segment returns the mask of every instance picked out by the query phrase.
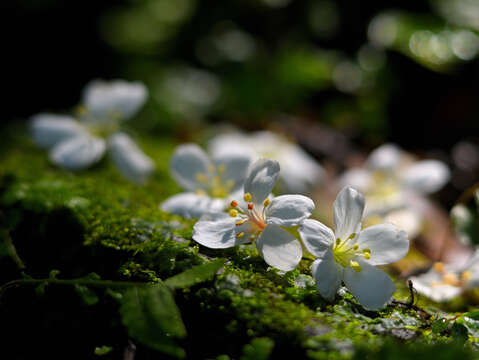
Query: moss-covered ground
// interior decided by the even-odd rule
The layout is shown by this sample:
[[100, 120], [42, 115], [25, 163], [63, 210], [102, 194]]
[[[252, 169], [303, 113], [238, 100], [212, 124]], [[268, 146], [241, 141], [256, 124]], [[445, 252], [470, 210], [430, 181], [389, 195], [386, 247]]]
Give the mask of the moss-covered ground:
[[[0, 220], [2, 239], [0, 250], [0, 284], [20, 280], [0, 292], [1, 359], [29, 359], [39, 357], [74, 359], [155, 359], [170, 358], [160, 346], [151, 346], [156, 336], [163, 338], [171, 334], [149, 334], [153, 341], [144, 341], [124, 315], [126, 296], [121, 284], [161, 283], [166, 279], [200, 264], [206, 264], [217, 258], [225, 259], [226, 263], [212, 278], [172, 290], [187, 334], [169, 340], [184, 351], [175, 354], [194, 359], [247, 359], [288, 358], [332, 359], [355, 358], [468, 359], [477, 358], [475, 336], [479, 336], [478, 316], [464, 303], [450, 305], [448, 310], [420, 299], [416, 306], [408, 306], [409, 291], [404, 280], [394, 277], [398, 288], [394, 298], [405, 303], [395, 303], [379, 312], [365, 312], [346, 291], [332, 303], [321, 299], [308, 270], [312, 260], [304, 259], [297, 270], [284, 274], [267, 267], [254, 248], [248, 246], [220, 251], [203, 248], [191, 240], [193, 221], [164, 213], [158, 208], [159, 202], [181, 190], [169, 176], [168, 161], [175, 145], [171, 140], [141, 138], [141, 146], [155, 161], [158, 170], [146, 186], [138, 187], [123, 179], [107, 158], [93, 168], [78, 174], [58, 169], [49, 163], [47, 153], [35, 147], [20, 130], [7, 130], [0, 154]], [[146, 306], [144, 323], [150, 326], [157, 316], [147, 312], [163, 303], [152, 303]]]

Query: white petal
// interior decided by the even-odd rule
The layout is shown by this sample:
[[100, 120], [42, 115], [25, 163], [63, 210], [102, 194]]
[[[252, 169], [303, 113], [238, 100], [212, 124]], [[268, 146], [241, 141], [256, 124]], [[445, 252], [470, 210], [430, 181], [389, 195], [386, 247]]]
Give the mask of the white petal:
[[359, 168], [356, 168], [345, 171], [340, 177], [339, 182], [342, 187], [350, 186], [364, 192], [368, 191], [374, 184], [374, 180], [371, 172], [365, 169]]
[[37, 114], [31, 118], [30, 127], [32, 136], [35, 143], [42, 148], [50, 148], [62, 141], [75, 136], [86, 135], [86, 131], [82, 125], [72, 117], [68, 116], [43, 113], [44, 114]]
[[87, 111], [86, 121], [102, 122], [114, 120], [123, 120], [132, 117], [143, 105], [147, 99], [148, 93], [144, 84], [137, 82], [129, 82], [122, 80], [107, 81], [95, 80], [87, 84], [83, 92], [83, 105], [86, 107]]
[[63, 168], [74, 171], [84, 169], [98, 162], [102, 157], [105, 151], [106, 145], [103, 139], [90, 136], [80, 136], [76, 137], [70, 138], [60, 143], [53, 148], [50, 153], [50, 160], [55, 164]]
[[116, 133], [110, 137], [108, 142], [109, 152], [111, 159], [121, 173], [129, 180], [138, 184], [144, 184], [154, 169], [154, 164], [152, 160], [142, 152], [142, 151], [126, 133]]
[[357, 272], [350, 267], [344, 269], [344, 281], [347, 287], [363, 307], [370, 310], [378, 310], [384, 307], [391, 298], [395, 290], [395, 285], [386, 273], [379, 269], [365, 262], [358, 260], [361, 267], [361, 271]]
[[298, 230], [302, 241], [308, 251], [312, 254], [318, 257], [323, 257], [325, 252], [331, 250], [333, 246], [335, 241], [335, 237], [333, 231], [328, 227], [316, 220], [310, 219], [306, 219], [303, 223]]
[[435, 192], [442, 188], [450, 179], [450, 171], [446, 164], [440, 161], [434, 160], [425, 160], [416, 163], [408, 167], [401, 177], [405, 186], [422, 193], [430, 193]]
[[333, 300], [339, 288], [340, 288], [343, 275], [343, 268], [335, 262], [331, 249], [330, 249], [324, 253], [324, 256], [314, 261], [312, 265], [312, 274], [315, 279], [317, 288], [321, 296], [329, 300]]
[[432, 269], [427, 272], [418, 276], [409, 278], [413, 283], [413, 287], [418, 293], [423, 295], [437, 302], [445, 302], [450, 300], [460, 295], [463, 290], [459, 287], [446, 284], [443, 281], [442, 275]]
[[265, 260], [266, 263], [271, 266], [284, 271], [289, 271], [296, 268], [302, 256], [302, 250], [301, 245], [297, 239], [291, 234], [278, 226], [272, 224], [268, 225], [256, 241], [256, 247]]
[[188, 218], [200, 218], [202, 215], [214, 212], [222, 211], [226, 207], [226, 203], [220, 199], [213, 199], [207, 196], [193, 193], [180, 193], [169, 198], [163, 202], [160, 206], [162, 210]]
[[384, 223], [391, 223], [399, 228], [407, 232], [409, 239], [413, 239], [417, 237], [421, 231], [422, 221], [422, 216], [419, 212], [409, 208], [402, 209], [398, 209], [388, 213], [384, 218]]
[[204, 246], [211, 248], [227, 248], [246, 243], [250, 241], [248, 236], [244, 236], [239, 238], [236, 236], [239, 232], [236, 225], [236, 219], [227, 216], [225, 217], [207, 217], [198, 221], [193, 228], [193, 239]]
[[208, 144], [208, 152], [215, 158], [221, 157], [227, 155], [245, 155], [253, 159], [255, 159], [259, 157], [257, 153], [249, 146], [250, 138], [244, 134], [238, 131], [233, 132], [229, 132], [218, 135], [211, 139]]
[[313, 201], [308, 197], [300, 195], [283, 195], [273, 199], [266, 210], [266, 219], [267, 223], [288, 227], [299, 225], [312, 214], [315, 206]]
[[214, 162], [219, 175], [224, 183], [231, 182], [233, 185], [231, 192], [236, 191], [243, 187], [245, 179], [248, 174], [248, 169], [251, 163], [251, 157], [247, 155], [239, 154], [225, 154], [214, 158]]
[[277, 156], [281, 166], [280, 178], [285, 186], [286, 190], [289, 192], [304, 194], [309, 193], [314, 185], [320, 183], [324, 176], [324, 171], [317, 161], [297, 145], [284, 141], [283, 140], [282, 149]]
[[279, 175], [280, 167], [278, 161], [267, 159], [259, 159], [251, 167], [249, 174], [245, 182], [244, 189], [245, 193], [250, 193], [253, 198], [253, 202], [261, 205], [271, 192]]
[[172, 175], [179, 184], [186, 189], [193, 191], [199, 189], [204, 189], [206, 184], [199, 181], [198, 179], [198, 175], [209, 176], [209, 167], [212, 165], [207, 155], [200, 147], [195, 144], [186, 144], [177, 147], [172, 156], [170, 162], [170, 167]]
[[338, 194], [334, 203], [334, 215], [335, 233], [336, 237], [344, 240], [354, 233], [358, 233], [361, 227], [361, 221], [365, 204], [364, 196], [357, 190], [351, 187], [345, 187]]
[[391, 263], [401, 259], [406, 255], [409, 249], [409, 240], [406, 232], [391, 224], [381, 224], [377, 225], [371, 226], [361, 231], [357, 239], [357, 243], [360, 250], [365, 249], [371, 249], [371, 258], [367, 261], [373, 265], [382, 265]]
[[396, 145], [392, 144], [385, 144], [372, 151], [368, 158], [367, 164], [371, 169], [376, 170], [390, 171], [398, 167], [401, 157], [401, 151]]

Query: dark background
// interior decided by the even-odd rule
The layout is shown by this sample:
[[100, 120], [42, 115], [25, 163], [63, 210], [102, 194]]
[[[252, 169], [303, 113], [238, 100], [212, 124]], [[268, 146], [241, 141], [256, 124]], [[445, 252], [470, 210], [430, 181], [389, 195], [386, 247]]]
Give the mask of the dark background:
[[[253, 1], [199, 1], [191, 18], [181, 29], [167, 51], [140, 54], [115, 49], [105, 42], [100, 33], [100, 25], [113, 6], [133, 6], [125, 1], [101, 1], [17, 0], [2, 5], [3, 28], [2, 57], [4, 61], [2, 82], [7, 94], [2, 109], [2, 122], [23, 121], [39, 111], [69, 111], [79, 100], [82, 88], [91, 78], [129, 78], [125, 68], [134, 60], [145, 58], [166, 62], [180, 61], [199, 66], [193, 50], [196, 39], [221, 19], [230, 19], [273, 49], [286, 37], [291, 34], [326, 49], [339, 49], [351, 57], [367, 39], [367, 27], [372, 18], [381, 11], [393, 8], [420, 14], [432, 13], [428, 2], [409, 2], [395, 1], [362, 3], [347, 1], [337, 1], [341, 25], [332, 37], [321, 39], [312, 36], [304, 23], [307, 2], [293, 1], [285, 8], [271, 9], [260, 6]], [[381, 135], [382, 139], [397, 142], [406, 148], [419, 150], [438, 148], [447, 151], [462, 138], [476, 140], [478, 125], [478, 60], [465, 63], [447, 74], [431, 71], [403, 55], [389, 51], [387, 66], [395, 78], [387, 108], [386, 130]], [[301, 109], [308, 108], [310, 114], [333, 99], [350, 97], [333, 89], [308, 96], [301, 105]]]

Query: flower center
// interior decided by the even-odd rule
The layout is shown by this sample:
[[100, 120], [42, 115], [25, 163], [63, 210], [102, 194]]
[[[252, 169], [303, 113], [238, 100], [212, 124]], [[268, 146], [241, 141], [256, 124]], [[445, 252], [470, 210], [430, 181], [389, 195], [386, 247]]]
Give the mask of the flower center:
[[446, 271], [444, 264], [441, 262], [437, 262], [433, 264], [433, 269], [443, 277], [440, 281], [436, 281], [431, 284], [431, 288], [432, 287], [443, 285], [447, 285], [459, 287], [464, 287], [472, 275], [469, 271], [465, 271], [459, 274], [454, 273]]
[[[252, 198], [251, 193], [247, 193], [244, 195], [244, 199], [247, 203], [247, 208], [245, 209], [239, 206], [238, 202], [234, 199], [231, 203], [232, 208], [229, 212], [229, 216], [240, 219], [236, 223], [237, 226], [240, 226], [248, 222], [254, 230], [250, 237], [252, 241], [266, 228], [266, 220], [265, 211], [270, 202], [270, 199], [265, 199], [263, 203], [263, 208], [259, 209], [255, 207], [254, 203], [251, 202]], [[237, 234], [237, 237], [241, 237], [245, 234], [241, 232]]]
[[356, 237], [356, 233], [352, 233], [347, 239], [343, 240], [337, 238], [335, 243], [333, 247], [333, 254], [335, 261], [339, 264], [344, 267], [350, 267], [359, 273], [362, 269], [359, 263], [353, 259], [360, 257], [362, 257], [366, 259], [370, 259], [371, 255], [371, 249], [359, 249], [359, 245], [353, 242], [354, 238]]
[[199, 190], [196, 192], [200, 194], [205, 192], [212, 197], [217, 198], [226, 198], [231, 192], [234, 186], [234, 180], [227, 180], [223, 179], [223, 175], [226, 169], [224, 165], [219, 165], [217, 166], [211, 165], [208, 170], [208, 174], [202, 173], [197, 173], [195, 176], [197, 181], [204, 185], [206, 190]]
[[391, 176], [381, 171], [377, 171], [373, 173], [374, 183], [374, 187], [365, 192], [367, 196], [368, 196], [370, 200], [378, 203], [391, 202], [395, 202], [398, 198], [400, 193], [398, 183], [393, 176]]

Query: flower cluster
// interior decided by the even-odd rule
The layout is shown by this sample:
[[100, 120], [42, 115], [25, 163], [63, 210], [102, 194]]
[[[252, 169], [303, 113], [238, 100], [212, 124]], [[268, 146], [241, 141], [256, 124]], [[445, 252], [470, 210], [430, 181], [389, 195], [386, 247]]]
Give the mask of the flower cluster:
[[279, 178], [281, 187], [287, 192], [291, 192], [304, 194], [309, 193], [313, 190], [314, 185], [321, 182], [324, 176], [324, 171], [320, 164], [299, 146], [284, 137], [269, 131], [258, 131], [247, 135], [239, 132], [235, 132], [218, 135], [211, 140], [209, 144], [209, 150], [215, 156], [230, 154], [247, 154], [253, 161], [263, 157], [274, 159], [278, 161], [282, 169]]
[[[365, 308], [374, 310], [381, 309], [390, 299], [396, 288], [390, 278], [375, 266], [391, 263], [405, 256], [409, 248], [407, 233], [390, 224], [375, 225], [361, 231], [361, 224], [365, 203], [363, 195], [351, 187], [346, 187], [339, 193], [334, 205], [335, 232], [318, 221], [309, 219], [316, 207], [311, 199], [302, 195], [282, 195], [274, 198], [271, 193], [280, 175], [279, 161], [263, 158], [255, 161], [249, 168], [245, 177], [240, 172], [245, 172], [249, 162], [238, 154], [223, 154], [223, 160], [216, 159], [212, 160], [196, 145], [191, 144], [178, 147], [171, 160], [171, 168], [174, 178], [189, 192], [173, 196], [161, 205], [162, 209], [186, 216], [200, 217], [193, 228], [193, 239], [201, 245], [215, 249], [228, 248], [244, 244], [253, 244], [268, 265], [283, 271], [289, 271], [295, 269], [303, 256], [303, 247], [318, 259], [313, 262], [312, 271], [320, 294], [327, 299], [333, 299], [343, 282]], [[238, 191], [237, 184], [242, 184], [243, 190], [242, 197]]]
[[139, 184], [144, 184], [154, 169], [154, 162], [142, 152], [129, 135], [119, 130], [121, 123], [135, 115], [147, 99], [147, 91], [144, 85], [140, 83], [130, 83], [120, 80], [109, 82], [96, 80], [88, 84], [83, 91], [82, 103], [79, 107], [77, 118], [67, 115], [44, 113], [33, 116], [31, 123], [31, 130], [33, 139], [38, 146], [49, 150], [50, 160], [55, 164], [63, 168], [74, 171], [85, 169], [97, 163], [103, 156], [107, 150], [112, 161], [123, 175], [130, 180]]
[[162, 203], [160, 207], [163, 210], [187, 217], [199, 218], [203, 215], [224, 210], [236, 194], [241, 191], [250, 162], [250, 158], [241, 154], [236, 154], [217, 156], [212, 159], [198, 146], [194, 144], [186, 144], [178, 147], [171, 158], [170, 165], [171, 172], [176, 181], [187, 191], [171, 197]]
[[340, 178], [340, 185], [345, 186], [352, 186], [364, 193], [367, 200], [365, 215], [372, 222], [377, 218], [395, 223], [407, 231], [411, 238], [415, 237], [418, 233], [422, 224], [421, 209], [417, 209], [423, 201], [425, 195], [438, 191], [446, 184], [450, 177], [450, 172], [446, 164], [437, 160], [429, 160], [415, 161], [402, 150], [393, 144], [385, 144], [374, 150], [367, 159], [365, 167], [347, 170]]
[[457, 297], [468, 290], [479, 286], [479, 250], [476, 250], [475, 254], [464, 264], [460, 266], [451, 264], [445, 264], [441, 262], [434, 263], [430, 269], [426, 273], [416, 276], [410, 278], [413, 282], [417, 292], [437, 302], [445, 302]]

